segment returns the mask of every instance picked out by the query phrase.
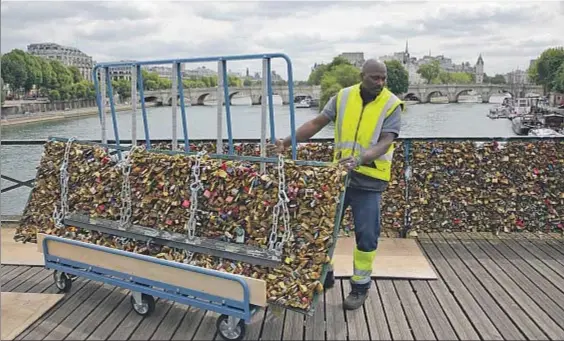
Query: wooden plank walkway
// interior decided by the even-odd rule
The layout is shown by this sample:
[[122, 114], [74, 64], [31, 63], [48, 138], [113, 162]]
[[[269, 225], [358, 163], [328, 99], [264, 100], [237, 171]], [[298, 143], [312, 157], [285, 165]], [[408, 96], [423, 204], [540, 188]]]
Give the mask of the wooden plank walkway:
[[[335, 287], [327, 292], [320, 301], [315, 315], [309, 318], [294, 312], [260, 311], [247, 328], [246, 339], [251, 340], [525, 340], [553, 340], [564, 339], [564, 239], [555, 235], [538, 236], [528, 233], [495, 236], [485, 233], [438, 233], [419, 236], [419, 243], [440, 277], [437, 281], [408, 280], [376, 280], [370, 291], [370, 296], [363, 308], [352, 312], [343, 310], [341, 304], [350, 287], [348, 280], [338, 280]], [[155, 311], [150, 317], [142, 318], [132, 310], [127, 290], [78, 278], [71, 292], [52, 309], [16, 338], [20, 340], [140, 340], [206, 340], [221, 339], [217, 334], [215, 325], [217, 314], [159, 299]], [[56, 293], [51, 272], [40, 267], [14, 266], [2, 266], [1, 291]]]

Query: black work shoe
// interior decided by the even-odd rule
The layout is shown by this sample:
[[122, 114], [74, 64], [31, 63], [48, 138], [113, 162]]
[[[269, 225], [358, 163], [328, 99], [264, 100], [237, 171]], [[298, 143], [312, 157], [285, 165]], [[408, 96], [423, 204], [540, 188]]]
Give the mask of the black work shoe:
[[346, 310], [353, 310], [357, 309], [362, 306], [366, 299], [368, 294], [368, 287], [364, 287], [353, 284], [351, 291], [344, 301], [343, 305]]
[[324, 283], [324, 290], [326, 290], [332, 288], [334, 285], [335, 284], [334, 271], [328, 271]]

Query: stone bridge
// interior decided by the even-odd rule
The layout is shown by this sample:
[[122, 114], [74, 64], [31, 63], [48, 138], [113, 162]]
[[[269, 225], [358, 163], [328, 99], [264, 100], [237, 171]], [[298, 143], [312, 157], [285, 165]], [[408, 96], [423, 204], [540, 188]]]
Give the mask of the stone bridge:
[[[429, 103], [432, 96], [446, 96], [451, 103], [457, 103], [460, 95], [467, 94], [471, 91], [480, 96], [483, 103], [488, 103], [491, 96], [507, 93], [514, 97], [522, 97], [528, 93], [543, 94], [542, 86], [532, 85], [500, 84], [502, 85], [490, 84], [444, 84], [432, 85], [422, 84], [409, 86], [407, 93], [400, 97], [416, 97], [420, 103]], [[204, 101], [215, 101], [217, 88], [196, 88], [184, 89], [185, 102], [195, 105], [204, 105]], [[255, 87], [229, 87], [229, 97], [230, 103], [235, 96], [240, 97], [250, 97], [253, 105], [260, 105], [262, 101], [262, 87], [257, 86]], [[172, 96], [170, 90], [144, 91], [145, 102], [155, 102], [165, 105], [172, 105]], [[321, 90], [320, 86], [296, 86], [294, 89], [294, 98], [308, 96], [315, 100], [319, 100], [321, 94]], [[287, 86], [273, 86], [273, 94], [281, 97], [284, 105], [290, 103], [288, 88]]]
[[[217, 87], [211, 88], [194, 88], [184, 89], [184, 93], [185, 103], [189, 103], [192, 105], [204, 105], [204, 101], [217, 101]], [[229, 87], [229, 97], [230, 103], [235, 96], [240, 97], [250, 97], [253, 105], [260, 105], [262, 101], [262, 95], [263, 93], [261, 85], [254, 87]], [[158, 90], [154, 91], [144, 91], [145, 102], [156, 102], [165, 105], [172, 105], [172, 95], [171, 90]], [[294, 86], [294, 98], [308, 96], [315, 100], [319, 100], [321, 94], [321, 90], [320, 86]], [[290, 103], [288, 86], [272, 86], [273, 94], [281, 97], [284, 105]]]
[[431, 97], [439, 95], [448, 97], [449, 103], [457, 103], [460, 95], [468, 94], [471, 90], [477, 95], [481, 96], [483, 103], [488, 103], [491, 96], [508, 93], [513, 97], [523, 97], [528, 93], [543, 94], [543, 86], [520, 84], [453, 84], [425, 85], [421, 85], [413, 85], [409, 86], [408, 91], [403, 98], [416, 96], [420, 103], [426, 103], [430, 102]]

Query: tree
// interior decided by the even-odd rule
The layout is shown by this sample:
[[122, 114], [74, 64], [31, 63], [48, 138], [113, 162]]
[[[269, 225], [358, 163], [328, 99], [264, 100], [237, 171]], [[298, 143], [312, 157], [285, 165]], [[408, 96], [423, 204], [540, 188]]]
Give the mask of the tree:
[[554, 78], [552, 86], [554, 91], [561, 92], [559, 93], [564, 93], [564, 63], [562, 63], [557, 71], [557, 72]]
[[389, 90], [395, 94], [402, 94], [408, 92], [409, 82], [409, 75], [407, 71], [404, 67], [400, 62], [396, 60], [388, 61], [385, 62], [387, 69], [387, 86]]
[[439, 61], [435, 60], [431, 62], [426, 64], [421, 65], [417, 71], [417, 73], [421, 75], [426, 81], [427, 79], [427, 84], [429, 84], [435, 79], [439, 76], [441, 70]]
[[505, 84], [506, 82], [505, 78], [504, 76], [500, 74], [496, 74], [494, 77], [490, 78], [490, 83], [493, 84]]
[[564, 47], [557, 47], [553, 48], [549, 48], [542, 52], [542, 53], [532, 67], [530, 73], [534, 73], [536, 67], [536, 75], [533, 74], [531, 78], [535, 80], [536, 84], [543, 85], [545, 93], [551, 91], [554, 85], [555, 78], [557, 77], [558, 71], [564, 60]]
[[538, 59], [536, 60], [534, 60], [532, 64], [530, 66], [527, 71], [527, 74], [529, 81], [535, 84], [540, 84], [540, 80], [539, 78], [537, 64], [538, 66]]
[[4, 80], [9, 85], [12, 92], [16, 93], [22, 88], [23, 88], [27, 80], [28, 75], [27, 68], [23, 59], [17, 54], [12, 51], [2, 56], [1, 76]]
[[78, 83], [82, 81], [83, 78], [79, 70], [76, 66], [70, 66], [69, 69], [73, 77], [73, 81], [74, 83]]
[[5, 100], [4, 82], [2, 78], [0, 78], [0, 101], [1, 105], [3, 105], [5, 101]]
[[351, 86], [360, 82], [360, 70], [352, 65], [347, 63], [348, 64], [339, 64], [323, 75], [321, 82], [321, 90], [320, 107], [323, 108], [330, 98], [336, 94], [340, 89]]

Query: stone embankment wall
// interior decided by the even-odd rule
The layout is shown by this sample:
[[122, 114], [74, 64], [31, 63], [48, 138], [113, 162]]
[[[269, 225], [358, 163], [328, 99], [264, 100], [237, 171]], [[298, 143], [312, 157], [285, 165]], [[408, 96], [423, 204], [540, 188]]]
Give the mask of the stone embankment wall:
[[58, 111], [62, 111], [86, 108], [96, 107], [96, 102], [93, 98], [92, 100], [81, 100], [59, 101], [55, 101], [48, 103], [44, 102], [22, 103], [15, 105], [6, 104], [6, 105], [2, 107], [2, 118], [6, 118], [8, 119], [12, 116], [17, 116], [25, 114], [27, 112], [32, 113], [36, 113]]

